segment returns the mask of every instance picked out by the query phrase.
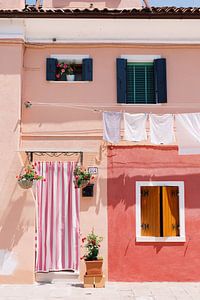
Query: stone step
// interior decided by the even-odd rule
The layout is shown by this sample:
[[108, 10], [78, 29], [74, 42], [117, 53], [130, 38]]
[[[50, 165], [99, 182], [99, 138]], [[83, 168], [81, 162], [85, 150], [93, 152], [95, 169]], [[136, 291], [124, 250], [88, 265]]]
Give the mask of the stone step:
[[36, 282], [43, 283], [55, 283], [60, 282], [75, 283], [79, 283], [79, 272], [64, 271], [60, 272], [62, 271], [58, 272], [40, 272], [36, 273], [35, 278]]

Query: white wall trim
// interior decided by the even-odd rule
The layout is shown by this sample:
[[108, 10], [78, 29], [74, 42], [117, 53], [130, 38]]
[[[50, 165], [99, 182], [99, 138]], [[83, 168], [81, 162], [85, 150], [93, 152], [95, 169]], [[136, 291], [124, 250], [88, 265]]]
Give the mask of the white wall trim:
[[128, 62], [152, 62], [156, 59], [158, 59], [162, 57], [159, 55], [121, 55], [120, 57], [124, 59], [127, 59]]
[[[136, 181], [136, 241], [139, 242], [184, 242], [185, 240], [185, 214], [184, 193], [184, 182], [182, 181]], [[178, 237], [155, 237], [141, 236], [141, 187], [143, 186], [178, 186], [179, 188], [179, 210], [180, 232], [180, 236]]]
[[38, 43], [50, 43], [54, 44], [71, 43], [95, 43], [142, 44], [200, 44], [200, 33], [199, 29], [200, 25], [200, 19], [117, 19], [84, 19], [46, 18], [42, 19], [38, 18], [4, 18], [0, 20], [0, 38], [20, 38], [24, 37], [25, 42]]
[[73, 62], [79, 64], [81, 64], [83, 59], [88, 58], [91, 56], [84, 54], [86, 55], [82, 55], [66, 54], [67, 55], [63, 54], [54, 54], [50, 55], [51, 58], [55, 58], [59, 60], [64, 60], [68, 62]]

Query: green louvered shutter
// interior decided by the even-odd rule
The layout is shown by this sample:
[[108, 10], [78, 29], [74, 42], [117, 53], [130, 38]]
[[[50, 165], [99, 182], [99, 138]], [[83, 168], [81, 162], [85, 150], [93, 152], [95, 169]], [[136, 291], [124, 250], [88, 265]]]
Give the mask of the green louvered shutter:
[[152, 104], [156, 103], [155, 93], [154, 74], [154, 67], [153, 62], [151, 63], [128, 63], [127, 66], [127, 99], [126, 103], [141, 104]]

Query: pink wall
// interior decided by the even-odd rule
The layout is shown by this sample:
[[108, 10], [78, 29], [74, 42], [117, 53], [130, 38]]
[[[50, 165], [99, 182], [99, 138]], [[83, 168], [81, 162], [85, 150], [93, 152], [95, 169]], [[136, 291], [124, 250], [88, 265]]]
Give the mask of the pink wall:
[[81, 0], [43, 0], [43, 6], [46, 8], [54, 7], [57, 8], [69, 8], [67, 7], [74, 8], [89, 8], [91, 3], [93, 4], [93, 7], [102, 8], [106, 7], [109, 8], [131, 8], [135, 7], [137, 8], [141, 7], [142, 0], [97, 0], [91, 1], [85, 0], [79, 1]]
[[[199, 72], [200, 68], [199, 47], [179, 46], [143, 46], [95, 45], [75, 45], [71, 46], [56, 47], [48, 46], [40, 47], [34, 46], [34, 48], [28, 47], [25, 52], [24, 63], [24, 80], [22, 101], [30, 100], [33, 104], [31, 110], [23, 109], [22, 128], [22, 132], [28, 135], [35, 134], [51, 133], [55, 135], [56, 133], [60, 132], [66, 136], [78, 136], [88, 134], [91, 136], [102, 136], [102, 118], [101, 113], [94, 113], [86, 108], [102, 107], [106, 110], [118, 110], [122, 109], [121, 105], [118, 105], [116, 101], [116, 58], [123, 54], [132, 54], [143, 55], [145, 54], [160, 55], [167, 58], [167, 79], [168, 103], [163, 105], [127, 106], [123, 108], [128, 112], [153, 112], [158, 113], [195, 112], [200, 110], [199, 91]], [[93, 81], [88, 83], [72, 83], [50, 82], [46, 81], [46, 59], [52, 54], [89, 54], [93, 59]], [[48, 106], [52, 103], [63, 103], [64, 107]], [[84, 109], [78, 109], [73, 107], [77, 105], [82, 105]], [[39, 105], [42, 101], [46, 106]]]
[[0, 138], [0, 161], [1, 165], [0, 172], [0, 283], [30, 283], [34, 281], [34, 204], [32, 195], [30, 191], [26, 192], [18, 187], [16, 176], [21, 170], [23, 164], [19, 151], [20, 119], [21, 100], [22, 70], [23, 53], [24, 49], [22, 45], [17, 43], [12, 45], [4, 44], [0, 44], [0, 54], [1, 58], [0, 73]]
[[23, 9], [25, 6], [25, 0], [2, 0], [4, 1], [0, 1], [0, 9]]
[[[177, 147], [170, 147], [136, 146], [130, 147], [110, 147], [108, 153], [108, 256], [108, 275], [110, 281], [200, 281], [200, 275], [199, 271], [200, 267], [200, 243], [199, 245], [200, 233], [198, 228], [200, 228], [200, 207], [199, 194], [200, 172], [200, 156], [178, 156]], [[135, 241], [136, 235], [135, 221], [136, 217], [135, 212], [135, 185], [136, 181], [150, 181], [148, 180], [167, 181], [184, 181], [185, 187], [185, 209], [186, 239], [186, 243], [153, 243], [149, 242], [143, 243]]]

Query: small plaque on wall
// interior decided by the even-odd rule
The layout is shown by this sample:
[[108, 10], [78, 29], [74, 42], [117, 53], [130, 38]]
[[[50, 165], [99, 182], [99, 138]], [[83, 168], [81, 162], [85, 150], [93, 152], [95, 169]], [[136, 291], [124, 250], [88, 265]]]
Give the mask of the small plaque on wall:
[[88, 172], [91, 174], [96, 174], [94, 175], [98, 174], [98, 168], [96, 167], [88, 167]]

